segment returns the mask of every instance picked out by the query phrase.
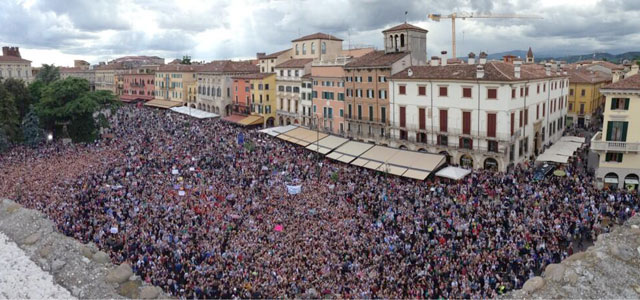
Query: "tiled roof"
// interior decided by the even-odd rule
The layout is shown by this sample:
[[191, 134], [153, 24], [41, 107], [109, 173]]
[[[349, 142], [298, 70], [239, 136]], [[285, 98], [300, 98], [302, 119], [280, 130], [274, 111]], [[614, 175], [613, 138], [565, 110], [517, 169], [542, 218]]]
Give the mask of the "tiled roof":
[[313, 61], [313, 59], [291, 59], [277, 65], [276, 68], [304, 68], [305, 66]]
[[308, 40], [314, 40], [319, 39], [328, 40], [343, 41], [343, 40], [334, 36], [327, 34], [319, 32], [317, 33], [316, 33], [305, 36], [292, 40], [292, 42], [296, 42]]
[[[557, 77], [563, 77], [554, 72], [549, 76], [546, 75], [545, 67], [540, 65], [522, 65], [520, 78], [515, 78], [515, 72], [513, 64], [497, 61], [491, 61], [484, 64], [484, 74], [483, 78], [477, 79], [477, 68], [478, 64], [467, 64], [440, 66], [416, 66], [410, 67], [392, 76], [393, 79], [419, 79], [442, 80], [502, 81], [516, 81], [538, 79]], [[412, 71], [412, 76], [407, 75], [410, 68]]]
[[99, 71], [110, 70], [114, 70], [123, 69], [123, 67], [121, 63], [116, 63], [112, 64], [100, 65], [94, 67], [94, 70]]
[[200, 66], [198, 69], [199, 72], [205, 72], [228, 73], [251, 73], [258, 72], [259, 68], [255, 65], [249, 62], [242, 62], [226, 60], [220, 60], [218, 61], [213, 61], [209, 63]]
[[263, 79], [273, 75], [275, 75], [275, 73], [252, 73], [250, 74], [239, 75], [231, 78], [238, 79]]
[[290, 49], [287, 49], [273, 53], [266, 55], [262, 57], [259, 58], [261, 59], [267, 59], [276, 58], [281, 55], [291, 50], [293, 48], [288, 48]]
[[568, 72], [570, 80], [570, 83], [598, 83], [602, 82], [611, 81], [612, 77], [609, 75], [604, 74], [600, 72], [589, 71], [582, 68], [577, 69], [569, 69]]
[[168, 65], [163, 65], [159, 66], [157, 71], [162, 72], [197, 72], [203, 66], [201, 65], [195, 65], [175, 64], [166, 64]]
[[624, 66], [620, 65], [605, 61], [602, 61], [598, 62], [592, 63], [592, 65], [598, 65], [607, 68], [611, 70], [623, 70], [624, 68]]
[[631, 76], [617, 82], [604, 86], [603, 89], [622, 90], [640, 90], [640, 74], [636, 74], [636, 75]]
[[428, 30], [406, 23], [404, 23], [399, 25], [398, 25], [388, 29], [384, 30], [383, 33], [391, 31], [406, 30], [414, 30], [424, 32], [428, 32]]
[[31, 61], [23, 59], [19, 57], [13, 56], [0, 56], [0, 62], [21, 62], [30, 63]]
[[386, 54], [382, 49], [378, 51], [374, 51], [361, 57], [354, 60], [345, 65], [345, 68], [355, 68], [378, 67], [390, 67], [392, 64], [406, 56], [410, 54], [406, 53], [401, 53], [403, 52]]

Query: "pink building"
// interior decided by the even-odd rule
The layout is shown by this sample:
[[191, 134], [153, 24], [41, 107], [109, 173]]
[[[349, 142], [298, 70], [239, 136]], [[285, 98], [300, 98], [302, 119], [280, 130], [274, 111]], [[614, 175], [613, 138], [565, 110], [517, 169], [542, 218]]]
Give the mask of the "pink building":
[[312, 101], [313, 103], [313, 112], [317, 121], [312, 120], [312, 125], [316, 122], [320, 123], [320, 129], [326, 132], [330, 132], [336, 134], [343, 134], [345, 130], [344, 109], [345, 90], [344, 79], [345, 73], [342, 64], [333, 64], [319, 63], [313, 65], [311, 69], [311, 76], [313, 83]]
[[155, 75], [155, 69], [129, 69], [126, 73], [121, 75], [123, 84], [122, 94], [120, 97], [121, 101], [126, 102], [133, 102], [154, 100], [155, 94], [154, 96], [155, 87], [154, 83]]

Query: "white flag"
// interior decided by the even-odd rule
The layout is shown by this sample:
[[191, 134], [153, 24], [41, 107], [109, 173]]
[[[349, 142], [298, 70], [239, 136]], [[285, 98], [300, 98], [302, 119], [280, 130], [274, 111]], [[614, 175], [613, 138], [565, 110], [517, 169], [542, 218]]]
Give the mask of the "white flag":
[[288, 185], [287, 184], [287, 189], [289, 194], [294, 195], [299, 194], [301, 191], [301, 185], [294, 186]]

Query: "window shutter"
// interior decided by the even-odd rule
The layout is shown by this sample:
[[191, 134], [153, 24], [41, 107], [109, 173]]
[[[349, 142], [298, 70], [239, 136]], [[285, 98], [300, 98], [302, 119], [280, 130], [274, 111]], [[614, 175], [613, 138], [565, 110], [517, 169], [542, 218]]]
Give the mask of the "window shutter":
[[613, 123], [614, 122], [610, 121], [607, 123], [607, 127], [606, 140], [609, 141], [610, 141], [612, 136], [612, 129]]
[[628, 122], [623, 122], [622, 135], [622, 142], [626, 142], [628, 126]]
[[618, 105], [617, 106], [618, 98], [612, 98], [611, 105], [611, 110], [613, 110], [617, 109]]
[[617, 162], [622, 162], [622, 159], [623, 155], [621, 154], [617, 154]]
[[630, 98], [626, 98], [624, 99], [625, 101], [625, 110], [628, 110], [629, 108], [629, 106]]

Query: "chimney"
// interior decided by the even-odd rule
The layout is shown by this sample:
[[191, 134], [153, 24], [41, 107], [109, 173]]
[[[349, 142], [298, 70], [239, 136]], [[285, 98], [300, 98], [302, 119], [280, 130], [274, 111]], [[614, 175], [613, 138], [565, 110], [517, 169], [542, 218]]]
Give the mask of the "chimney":
[[486, 54], [488, 53], [482, 52], [479, 55], [479, 64], [485, 64], [487, 60], [488, 55]]
[[438, 66], [440, 63], [440, 58], [436, 56], [432, 56], [431, 59], [431, 66]]
[[3, 46], [2, 48], [3, 56], [11, 56], [21, 58], [21, 56], [19, 51], [19, 47], [13, 47]]
[[478, 64], [476, 68], [477, 72], [477, 74], [476, 78], [480, 79], [484, 78], [484, 65], [480, 64]]
[[447, 56], [446, 58], [447, 51], [441, 51], [441, 64], [442, 66], [446, 66], [447, 64]]
[[521, 69], [522, 61], [520, 60], [515, 60], [514, 63], [514, 77], [519, 79], [521, 76]]
[[468, 64], [471, 65], [475, 64], [475, 53], [471, 52], [470, 52], [468, 56]]
[[545, 66], [546, 77], [547, 76], [551, 76], [551, 65], [550, 63], [546, 63]]

